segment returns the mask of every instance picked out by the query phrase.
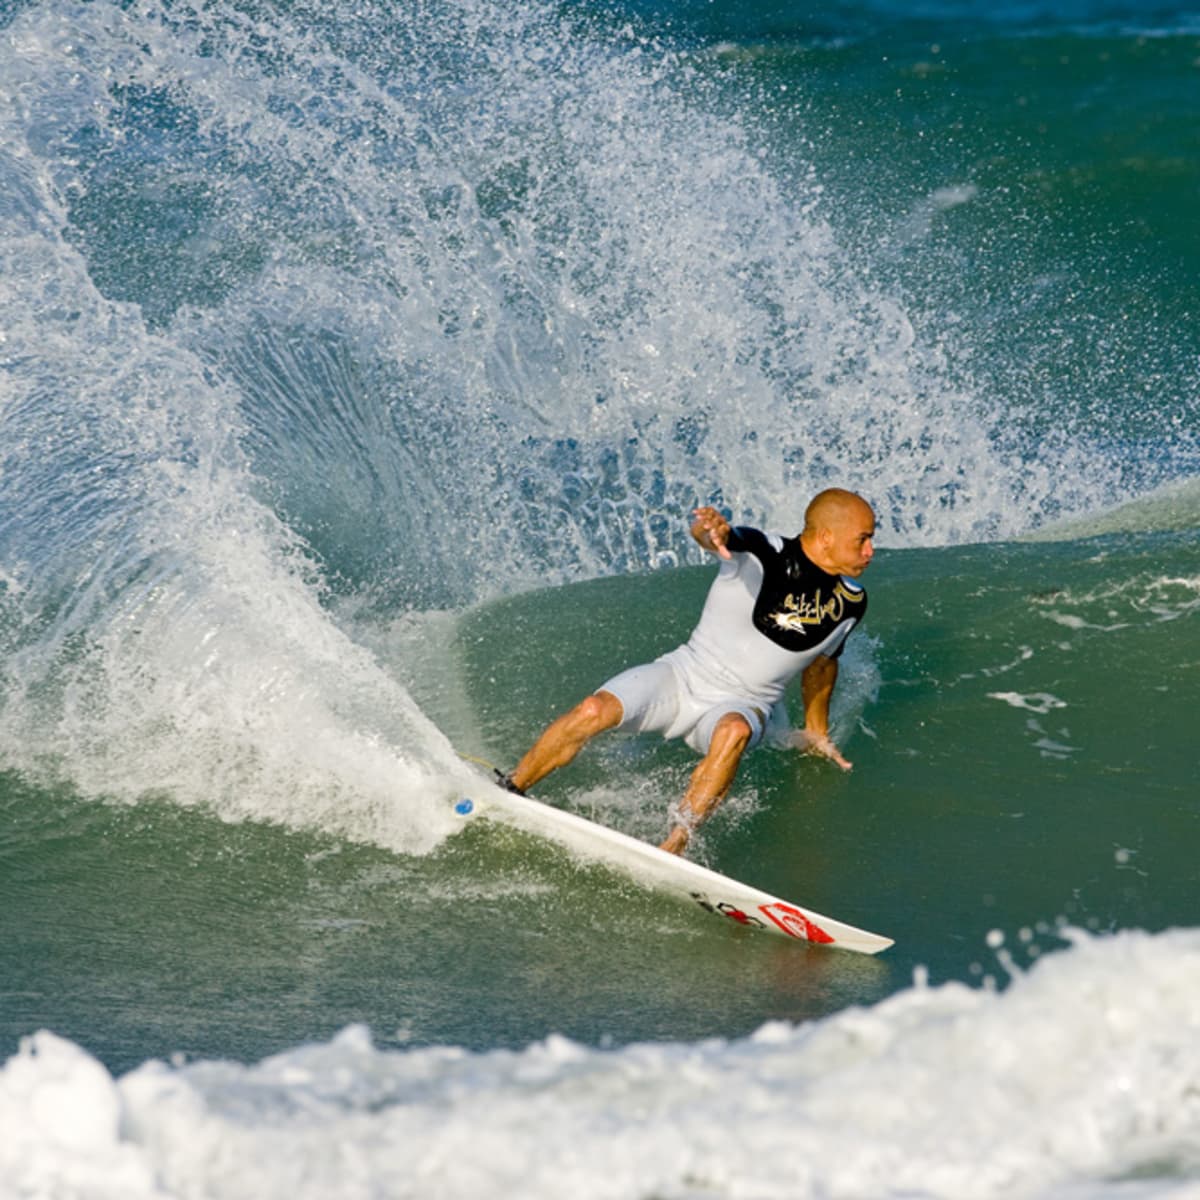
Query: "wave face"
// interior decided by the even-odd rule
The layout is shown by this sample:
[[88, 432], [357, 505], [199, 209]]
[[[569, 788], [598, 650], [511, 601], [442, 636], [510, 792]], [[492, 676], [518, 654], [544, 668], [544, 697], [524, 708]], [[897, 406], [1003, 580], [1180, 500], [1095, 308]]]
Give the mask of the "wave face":
[[[724, 504], [736, 517], [793, 525], [814, 488], [847, 481], [876, 499], [886, 537], [906, 546], [1003, 537], [1121, 496], [1169, 451], [1079, 436], [1094, 400], [1069, 387], [1047, 426], [996, 388], [1020, 363], [994, 363], [980, 387], [948, 333], [919, 314], [879, 260], [844, 247], [801, 127], [774, 162], [761, 86], [731, 78], [723, 58], [674, 47], [638, 19], [476, 1], [417, 5], [49, 4], [23, 6], [6, 25], [2, 143], [5, 358], [2, 562], [7, 699], [0, 734], [8, 762], [60, 768], [86, 790], [128, 795], [150, 788], [288, 820], [333, 822], [410, 847], [440, 836], [429, 812], [390, 832], [371, 825], [398, 752], [403, 789], [415, 798], [449, 763], [447, 749], [393, 676], [355, 648], [359, 618], [450, 609], [530, 586], [675, 564], [690, 556], [683, 515], [698, 500]], [[973, 194], [935, 189], [908, 237]]]

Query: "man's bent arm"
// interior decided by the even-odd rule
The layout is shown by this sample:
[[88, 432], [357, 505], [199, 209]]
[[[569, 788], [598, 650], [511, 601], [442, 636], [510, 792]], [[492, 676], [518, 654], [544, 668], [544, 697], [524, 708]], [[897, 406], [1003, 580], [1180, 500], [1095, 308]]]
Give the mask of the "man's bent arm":
[[801, 674], [805, 727], [793, 735], [792, 741], [796, 748], [828, 758], [844, 770], [851, 769], [852, 764], [845, 759], [829, 737], [829, 712], [831, 699], [838, 676], [838, 660], [821, 655], [812, 661]]
[[812, 661], [804, 670], [801, 677], [805, 724], [806, 731], [817, 736], [828, 736], [829, 709], [833, 692], [838, 676], [838, 660], [821, 655]]

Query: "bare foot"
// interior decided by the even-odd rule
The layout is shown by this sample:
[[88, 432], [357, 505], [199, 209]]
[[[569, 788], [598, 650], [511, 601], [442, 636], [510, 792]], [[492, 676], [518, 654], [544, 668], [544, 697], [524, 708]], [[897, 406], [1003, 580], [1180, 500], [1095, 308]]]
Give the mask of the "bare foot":
[[684, 826], [680, 825], [674, 828], [665, 840], [661, 843], [659, 848], [669, 853], [681, 855], [688, 844], [689, 832]]

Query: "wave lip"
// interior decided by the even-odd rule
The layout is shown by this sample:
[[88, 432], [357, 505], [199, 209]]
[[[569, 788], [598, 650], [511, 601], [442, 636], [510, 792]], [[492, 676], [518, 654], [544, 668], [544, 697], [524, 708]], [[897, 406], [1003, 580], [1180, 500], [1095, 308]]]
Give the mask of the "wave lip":
[[1161, 485], [1144, 495], [1099, 510], [1050, 523], [1026, 535], [1024, 541], [1063, 541], [1115, 533], [1159, 532], [1200, 528], [1200, 475]]

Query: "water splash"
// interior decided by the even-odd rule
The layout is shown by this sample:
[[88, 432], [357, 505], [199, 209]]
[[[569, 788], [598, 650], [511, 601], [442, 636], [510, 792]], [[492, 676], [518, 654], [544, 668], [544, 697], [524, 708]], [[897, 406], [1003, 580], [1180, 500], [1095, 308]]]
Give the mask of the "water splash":
[[[129, 796], [152, 786], [240, 813], [344, 827], [402, 845], [428, 845], [441, 828], [418, 800], [450, 766], [449, 748], [391, 676], [364, 650], [347, 613], [455, 608], [517, 588], [677, 563], [692, 554], [683, 517], [696, 501], [718, 502], [740, 517], [793, 528], [811, 491], [837, 481], [873, 497], [887, 538], [912, 545], [1002, 536], [1113, 490], [1115, 473], [1065, 444], [1028, 445], [954, 367], [948, 348], [919, 338], [902, 305], [853, 267], [822, 215], [820, 181], [773, 175], [715, 73], [630, 27], [483, 0], [262, 10], [234, 3], [98, 3], [29, 7], [8, 26], [0, 118], [4, 329], [0, 543], [4, 761], [30, 769], [55, 762], [86, 789]], [[392, 811], [397, 774], [409, 807]]]

